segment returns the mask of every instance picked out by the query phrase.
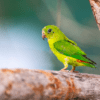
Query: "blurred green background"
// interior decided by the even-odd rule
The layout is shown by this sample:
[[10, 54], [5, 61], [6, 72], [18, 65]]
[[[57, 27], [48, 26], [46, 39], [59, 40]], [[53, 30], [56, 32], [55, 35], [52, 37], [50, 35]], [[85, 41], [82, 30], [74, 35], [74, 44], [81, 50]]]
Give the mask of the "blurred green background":
[[[57, 13], [57, 6], [58, 0], [0, 0], [0, 67], [3, 68], [25, 68], [34, 69], [55, 70], [59, 70], [64, 67], [62, 63], [59, 61], [57, 59], [50, 50], [46, 38], [43, 42], [41, 35], [41, 31], [44, 26], [49, 25], [56, 25]], [[75, 69], [81, 72], [86, 73], [100, 74], [100, 33], [95, 21], [90, 5], [88, 0], [62, 0], [61, 7], [61, 25], [60, 29], [65, 33], [68, 38], [74, 40], [82, 50], [86, 52], [88, 57], [95, 61], [98, 64], [96, 65], [97, 69], [93, 69], [88, 67], [78, 67]], [[72, 69], [70, 65], [68, 69]]]

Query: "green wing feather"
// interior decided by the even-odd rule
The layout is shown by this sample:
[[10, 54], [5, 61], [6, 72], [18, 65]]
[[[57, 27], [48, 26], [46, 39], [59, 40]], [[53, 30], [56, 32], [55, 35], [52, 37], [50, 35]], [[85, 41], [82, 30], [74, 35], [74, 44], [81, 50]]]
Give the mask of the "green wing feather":
[[[80, 60], [88, 62], [93, 63], [91, 60], [86, 58], [85, 56], [86, 54], [75, 44], [74, 44], [70, 41], [65, 40], [61, 40], [54, 43], [54, 48], [59, 52], [67, 56], [69, 56]], [[83, 55], [84, 55], [84, 56], [83, 57]]]

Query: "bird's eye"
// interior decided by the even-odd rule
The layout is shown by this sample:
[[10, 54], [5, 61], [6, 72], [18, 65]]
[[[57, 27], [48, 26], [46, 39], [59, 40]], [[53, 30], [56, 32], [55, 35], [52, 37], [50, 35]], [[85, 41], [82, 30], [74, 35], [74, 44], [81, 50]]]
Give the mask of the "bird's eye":
[[52, 30], [53, 29], [48, 29], [48, 33], [50, 33]]

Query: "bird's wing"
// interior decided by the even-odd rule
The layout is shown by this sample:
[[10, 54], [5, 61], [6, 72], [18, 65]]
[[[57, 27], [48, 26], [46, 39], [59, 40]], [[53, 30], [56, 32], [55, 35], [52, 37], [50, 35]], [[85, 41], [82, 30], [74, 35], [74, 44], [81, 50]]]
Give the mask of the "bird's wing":
[[73, 42], [72, 44], [70, 40], [70, 42], [66, 40], [62, 40], [58, 41], [53, 44], [55, 49], [62, 54], [63, 54], [67, 56], [75, 58], [83, 61], [90, 62], [92, 62], [90, 60], [83, 56], [87, 55], [78, 47], [78, 46], [73, 44]]
[[69, 39], [65, 36], [64, 35], [64, 39], [69, 42], [73, 44], [73, 45], [77, 45], [75, 42]]

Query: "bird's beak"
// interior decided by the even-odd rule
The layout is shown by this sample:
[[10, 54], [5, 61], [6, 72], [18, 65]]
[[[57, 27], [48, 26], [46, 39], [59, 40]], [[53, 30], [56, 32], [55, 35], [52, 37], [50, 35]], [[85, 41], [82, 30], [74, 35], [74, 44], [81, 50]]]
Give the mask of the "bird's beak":
[[46, 34], [45, 36], [44, 32], [42, 32], [42, 37], [43, 41], [45, 37], [46, 39]]

